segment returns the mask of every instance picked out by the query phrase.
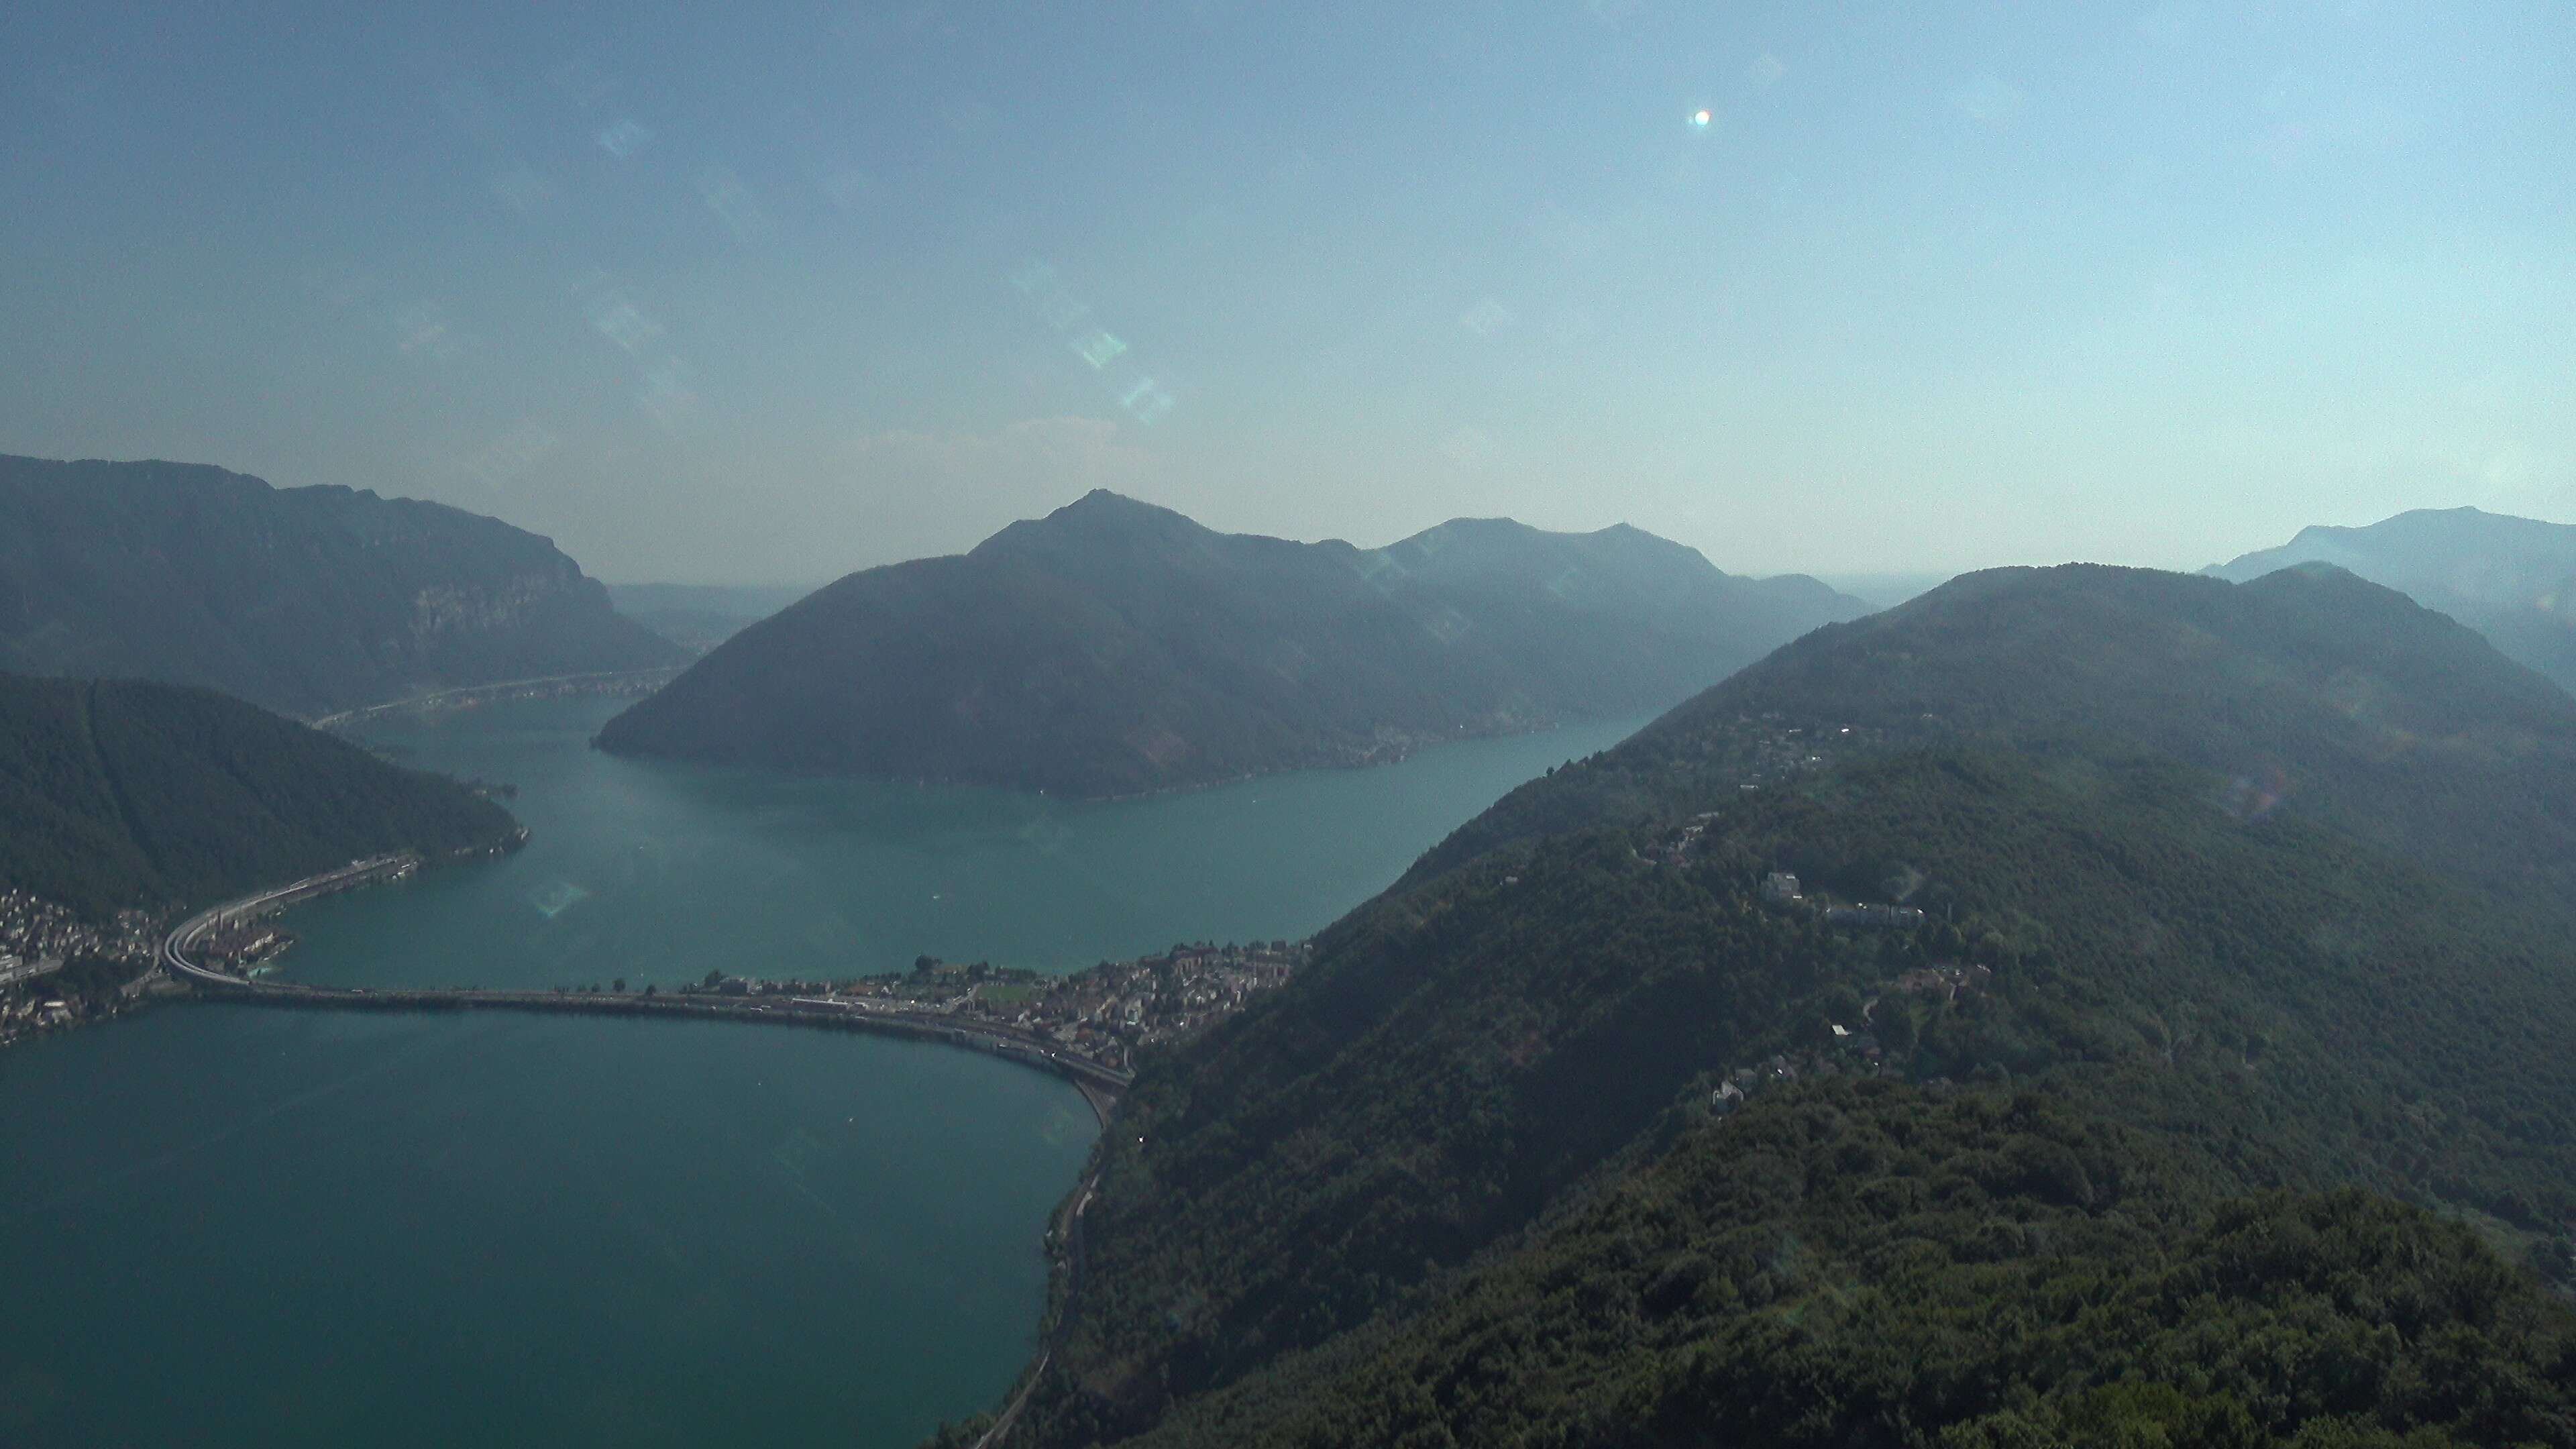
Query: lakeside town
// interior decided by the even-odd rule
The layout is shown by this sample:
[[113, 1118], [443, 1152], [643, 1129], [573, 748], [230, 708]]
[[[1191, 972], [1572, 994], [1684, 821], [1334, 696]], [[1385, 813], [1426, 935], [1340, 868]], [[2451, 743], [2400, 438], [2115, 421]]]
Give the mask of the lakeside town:
[[958, 965], [923, 955], [909, 972], [892, 972], [831, 982], [762, 980], [715, 973], [679, 989], [682, 994], [786, 998], [800, 1004], [913, 1016], [934, 1015], [965, 1025], [999, 1028], [1051, 1043], [1053, 1049], [1114, 1072], [1132, 1072], [1135, 1049], [1203, 1029], [1242, 1010], [1256, 995], [1281, 985], [1311, 957], [1312, 942], [1279, 939], [1246, 943], [1178, 943], [1159, 953], [1090, 967], [1060, 975], [978, 962]]
[[136, 1000], [155, 963], [164, 919], [140, 910], [122, 910], [104, 926], [85, 920], [69, 909], [20, 889], [0, 891], [0, 1046], [39, 1031], [62, 1027], [121, 1010]]

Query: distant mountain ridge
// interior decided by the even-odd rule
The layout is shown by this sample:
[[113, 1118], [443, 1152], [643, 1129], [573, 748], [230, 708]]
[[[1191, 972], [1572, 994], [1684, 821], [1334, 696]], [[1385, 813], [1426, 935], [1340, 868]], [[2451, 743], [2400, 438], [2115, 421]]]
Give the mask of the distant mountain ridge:
[[2502, 652], [2576, 692], [2576, 527], [2466, 508], [2414, 510], [2363, 527], [2312, 526], [2301, 530], [2287, 545], [2247, 554], [2205, 572], [2240, 583], [2300, 563], [2326, 563], [2396, 590], [2481, 632]]
[[1379, 759], [1425, 743], [1659, 709], [1818, 624], [1866, 612], [1866, 606], [1801, 576], [1756, 581], [1722, 573], [1695, 551], [1625, 525], [1586, 535], [1552, 534], [1507, 520], [1455, 520], [1381, 549], [1217, 533], [1169, 510], [1098, 490], [1044, 518], [1011, 524], [968, 553], [853, 573], [726, 641], [664, 690], [608, 723], [598, 743], [615, 752], [1106, 796], [1205, 784], [1269, 771]]
[[131, 677], [215, 687], [280, 712], [308, 717], [439, 688], [523, 678], [650, 668], [680, 662], [685, 652], [611, 609], [605, 590], [544, 538], [460, 509], [330, 485], [284, 489], [212, 466], [161, 462], [64, 462], [0, 456], [0, 668], [30, 675]]

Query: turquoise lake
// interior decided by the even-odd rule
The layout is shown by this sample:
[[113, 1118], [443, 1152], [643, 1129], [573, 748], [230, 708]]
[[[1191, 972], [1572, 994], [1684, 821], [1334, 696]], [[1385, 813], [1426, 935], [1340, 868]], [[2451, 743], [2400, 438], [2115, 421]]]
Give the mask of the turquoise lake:
[[[1039, 1239], [1098, 1131], [1082, 1098], [1063, 1082], [978, 1053], [864, 1037], [729, 1024], [558, 1017], [335, 1014], [183, 1002], [0, 1053], [0, 1444], [911, 1444], [938, 1422], [993, 1405], [1030, 1354], [1046, 1275]], [[1636, 721], [1448, 746], [1384, 768], [1275, 777], [1203, 792], [1105, 804], [628, 762], [586, 748], [614, 700], [512, 704], [376, 728], [368, 739], [410, 763], [519, 787], [511, 808], [534, 832], [525, 851], [298, 909], [286, 976], [344, 984], [669, 984], [717, 970], [754, 976], [837, 976], [905, 967], [919, 954], [1061, 970], [1191, 939], [1302, 936], [1393, 880], [1413, 857], [1522, 779], [1617, 741]]]

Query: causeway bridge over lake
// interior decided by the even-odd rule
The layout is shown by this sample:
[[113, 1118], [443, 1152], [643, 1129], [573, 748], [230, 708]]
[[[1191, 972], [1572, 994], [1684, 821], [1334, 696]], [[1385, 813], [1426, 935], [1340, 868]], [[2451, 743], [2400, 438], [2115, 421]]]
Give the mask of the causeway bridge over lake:
[[[196, 958], [210, 935], [244, 920], [337, 891], [408, 877], [422, 865], [417, 855], [401, 854], [371, 858], [203, 910], [177, 925], [161, 943], [161, 965], [198, 988], [197, 999], [307, 1009], [414, 1011], [514, 1010], [730, 1021], [867, 1032], [978, 1049], [1065, 1077], [1079, 1090], [1105, 1130], [1132, 1074], [1108, 1068], [1014, 1026], [827, 996], [725, 996], [700, 993], [577, 992], [534, 989], [328, 987], [245, 978], [209, 966]], [[1083, 1216], [1098, 1187], [1096, 1169], [1059, 1210], [1056, 1233], [1066, 1285], [1065, 1313], [992, 1425], [977, 1440], [973, 1449], [993, 1449], [1015, 1426], [1050, 1365], [1083, 1287]]]
[[866, 1032], [977, 1049], [1065, 1077], [1081, 1091], [1103, 1123], [1133, 1076], [1064, 1050], [1059, 1044], [1017, 1026], [830, 996], [732, 996], [703, 993], [580, 992], [532, 989], [332, 987], [243, 978], [196, 960], [209, 935], [251, 917], [357, 885], [403, 878], [420, 868], [417, 856], [395, 855], [372, 858], [207, 909], [183, 921], [164, 938], [161, 963], [180, 979], [199, 986], [203, 999], [316, 1009], [415, 1011], [512, 1010], [728, 1021]]

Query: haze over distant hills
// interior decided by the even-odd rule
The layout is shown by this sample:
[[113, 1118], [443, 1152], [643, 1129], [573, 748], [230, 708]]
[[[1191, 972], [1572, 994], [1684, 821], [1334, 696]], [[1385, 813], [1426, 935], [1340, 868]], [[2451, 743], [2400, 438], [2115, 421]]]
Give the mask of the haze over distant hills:
[[1864, 612], [1867, 606], [1801, 576], [1754, 580], [1722, 574], [1695, 551], [1625, 526], [1585, 535], [1550, 534], [1507, 520], [1456, 520], [1382, 549], [1215, 533], [1172, 511], [1098, 491], [1042, 519], [1013, 524], [965, 555], [918, 560], [850, 575], [725, 642], [660, 693], [609, 722], [599, 744], [617, 752], [1106, 796], [1207, 783], [1293, 767], [1366, 762], [1435, 741], [1649, 711], [1667, 704], [1818, 624]]
[[280, 712], [310, 716], [454, 685], [657, 667], [686, 657], [679, 648], [614, 611], [603, 588], [544, 538], [452, 507], [329, 485], [286, 490], [211, 466], [160, 462], [63, 462], [0, 456], [0, 668], [33, 675], [121, 676], [213, 686]]
[[[1685, 703], [1627, 742], [1524, 787], [1318, 938], [1312, 964], [1251, 1010], [1140, 1062], [1084, 1218], [1084, 1293], [1020, 1432], [1040, 1446], [1497, 1443], [1858, 1445], [2576, 1443], [2576, 1313], [2499, 1253], [2576, 1284], [2575, 979], [2564, 968], [2570, 911], [2509, 862], [2517, 830], [2543, 883], [2566, 867], [2576, 704], [2452, 622], [2336, 569], [2296, 569], [2252, 582], [2077, 566], [1971, 574], [1889, 613], [1817, 631]], [[1816, 903], [1899, 899], [1926, 911], [1913, 926], [1835, 923]], [[1766, 900], [1768, 871], [1801, 876], [1805, 902]]]
[[744, 628], [779, 611], [811, 592], [811, 588], [650, 583], [612, 584], [606, 586], [611, 603], [619, 613], [694, 654], [702, 654]]
[[2247, 554], [2206, 572], [2240, 582], [2298, 563], [2325, 562], [2402, 592], [2431, 609], [2446, 613], [2486, 635], [2502, 652], [2576, 691], [2576, 527], [2462, 508], [2410, 511], [2364, 527], [2311, 526], [2285, 545]]
[[1915, 598], [1954, 577], [1956, 572], [1897, 572], [1893, 573], [1818, 574], [1821, 581], [1878, 609], [1891, 608]]

